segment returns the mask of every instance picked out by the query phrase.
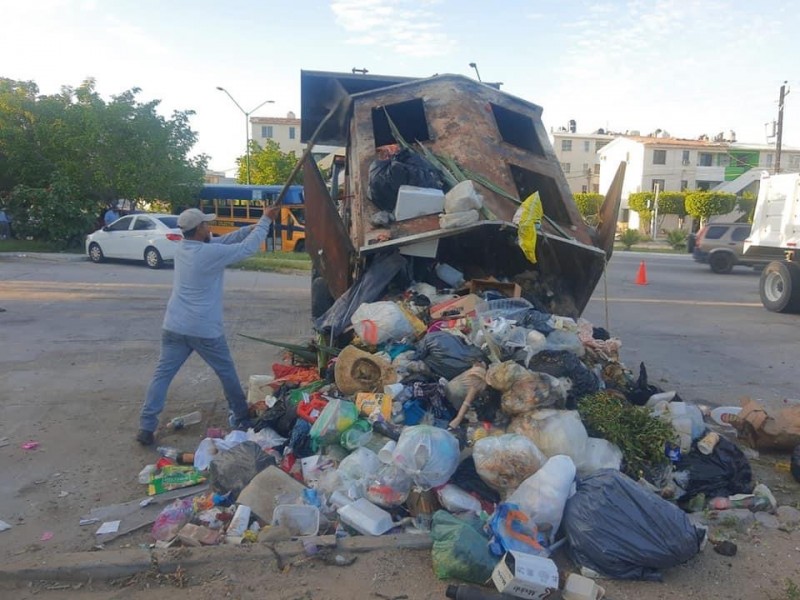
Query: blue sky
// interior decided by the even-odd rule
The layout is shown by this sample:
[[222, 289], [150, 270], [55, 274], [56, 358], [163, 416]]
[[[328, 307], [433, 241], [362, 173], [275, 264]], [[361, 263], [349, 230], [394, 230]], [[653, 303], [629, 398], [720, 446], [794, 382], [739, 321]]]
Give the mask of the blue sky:
[[791, 2], [768, 0], [747, 3], [737, 0], [507, 0], [295, 0], [1, 0], [5, 28], [0, 40], [0, 76], [37, 81], [43, 93], [56, 92], [62, 84], [77, 86], [87, 75], [96, 78], [100, 93], [109, 95], [140, 86], [142, 100], [161, 99], [165, 114], [174, 109], [195, 109], [192, 125], [201, 135], [196, 150], [211, 155], [210, 167], [229, 170], [244, 149], [244, 117], [216, 86], [225, 86], [247, 111], [267, 99], [275, 100], [254, 114], [277, 116], [300, 112], [299, 70], [345, 71], [365, 67], [373, 74], [427, 76], [436, 73], [475, 74], [468, 64], [475, 61], [484, 81], [502, 81], [504, 90], [543, 106], [545, 126], [556, 128], [575, 118], [580, 132], [607, 127], [615, 131], [638, 130], [645, 134], [659, 128], [675, 136], [692, 138], [735, 130], [739, 141], [765, 143], [765, 123], [776, 119], [778, 90], [785, 79], [792, 90], [785, 106], [784, 144], [800, 147], [800, 74], [798, 70], [800, 13]]

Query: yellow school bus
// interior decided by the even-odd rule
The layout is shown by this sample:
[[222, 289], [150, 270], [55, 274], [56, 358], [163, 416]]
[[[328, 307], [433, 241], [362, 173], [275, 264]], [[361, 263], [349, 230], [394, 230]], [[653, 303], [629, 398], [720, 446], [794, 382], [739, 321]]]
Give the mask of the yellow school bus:
[[[199, 194], [199, 207], [205, 214], [217, 214], [217, 219], [211, 223], [211, 232], [216, 235], [221, 235], [256, 222], [262, 216], [264, 203], [271, 205], [276, 201], [283, 187], [278, 185], [205, 184]], [[270, 249], [288, 252], [304, 252], [306, 247], [305, 236], [305, 210], [302, 186], [295, 185], [289, 187], [276, 220], [272, 225], [265, 249]]]

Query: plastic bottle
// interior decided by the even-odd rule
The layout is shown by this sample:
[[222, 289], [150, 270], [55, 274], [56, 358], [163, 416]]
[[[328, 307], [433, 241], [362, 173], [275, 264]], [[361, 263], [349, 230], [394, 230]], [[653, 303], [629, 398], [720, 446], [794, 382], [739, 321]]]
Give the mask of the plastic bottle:
[[182, 416], [176, 417], [169, 421], [169, 427], [174, 430], [179, 430], [191, 425], [200, 423], [202, 419], [202, 415], [200, 411], [195, 411]]
[[158, 446], [157, 451], [161, 456], [175, 460], [177, 460], [178, 455], [182, 453], [178, 448], [167, 446]]
[[744, 508], [748, 509], [752, 512], [768, 511], [772, 509], [770, 499], [764, 496], [749, 496], [739, 499], [733, 499], [729, 497], [723, 497], [713, 498], [709, 503], [709, 507], [714, 510], [724, 510], [734, 508]]
[[446, 592], [446, 597], [455, 600], [519, 600], [516, 596], [505, 594], [485, 588], [459, 584], [457, 585], [448, 585]]

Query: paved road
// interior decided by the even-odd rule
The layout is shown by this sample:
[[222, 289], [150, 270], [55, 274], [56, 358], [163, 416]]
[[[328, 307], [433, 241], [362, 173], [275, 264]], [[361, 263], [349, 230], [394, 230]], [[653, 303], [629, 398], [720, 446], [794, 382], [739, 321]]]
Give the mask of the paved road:
[[[618, 252], [613, 256], [608, 273], [608, 309], [611, 332], [623, 340], [623, 359], [630, 367], [644, 361], [655, 382], [663, 387], [676, 389], [688, 399], [704, 400], [714, 404], [738, 404], [740, 397], [749, 396], [773, 400], [800, 396], [795, 357], [800, 315], [785, 315], [768, 312], [761, 305], [758, 293], [759, 274], [750, 269], [738, 266], [730, 275], [714, 275], [707, 266], [696, 263], [687, 255], [660, 255], [653, 253]], [[604, 325], [606, 304], [602, 279], [584, 315], [597, 325]], [[648, 286], [637, 286], [634, 282], [641, 260], [647, 265]]]

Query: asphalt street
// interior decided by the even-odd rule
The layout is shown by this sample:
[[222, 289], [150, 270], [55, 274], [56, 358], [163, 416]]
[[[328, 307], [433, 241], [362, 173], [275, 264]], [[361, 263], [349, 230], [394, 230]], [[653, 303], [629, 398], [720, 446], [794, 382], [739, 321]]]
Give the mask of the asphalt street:
[[[737, 404], [744, 395], [771, 401], [800, 397], [795, 354], [797, 345], [800, 316], [771, 313], [762, 307], [758, 292], [759, 273], [750, 268], [738, 267], [729, 275], [713, 274], [707, 266], [694, 262], [689, 255], [665, 255], [652, 253], [618, 252], [612, 257], [607, 274], [607, 293], [602, 279], [584, 315], [596, 325], [605, 325], [607, 308], [610, 332], [623, 341], [622, 359], [631, 368], [644, 361], [654, 384], [678, 391], [683, 397], [716, 405]], [[645, 261], [648, 286], [635, 285], [635, 279], [641, 261]]]

